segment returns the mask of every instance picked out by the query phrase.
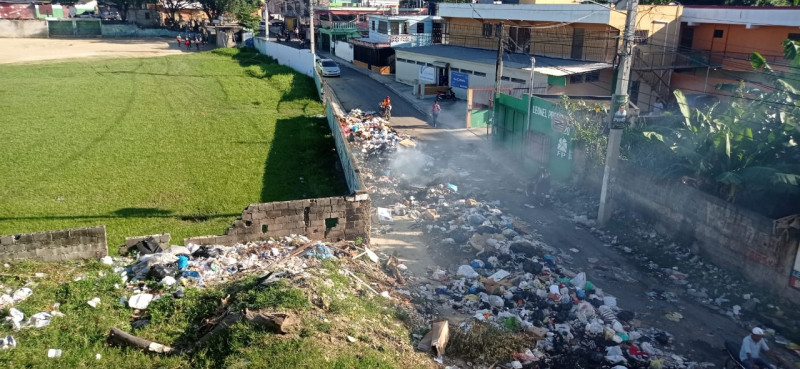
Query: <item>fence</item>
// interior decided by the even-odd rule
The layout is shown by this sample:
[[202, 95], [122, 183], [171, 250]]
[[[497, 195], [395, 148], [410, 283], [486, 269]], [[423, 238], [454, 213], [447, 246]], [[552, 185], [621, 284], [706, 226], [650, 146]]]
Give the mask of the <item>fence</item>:
[[102, 30], [101, 21], [98, 19], [70, 19], [68, 20], [48, 20], [49, 35], [52, 37], [63, 37], [67, 36], [78, 37], [102, 36]]
[[[492, 116], [491, 109], [493, 104], [494, 88], [471, 88], [467, 90], [467, 109], [466, 128], [473, 128], [486, 127], [490, 125]], [[528, 92], [528, 88], [501, 88], [498, 92], [519, 98], [525, 93]]]

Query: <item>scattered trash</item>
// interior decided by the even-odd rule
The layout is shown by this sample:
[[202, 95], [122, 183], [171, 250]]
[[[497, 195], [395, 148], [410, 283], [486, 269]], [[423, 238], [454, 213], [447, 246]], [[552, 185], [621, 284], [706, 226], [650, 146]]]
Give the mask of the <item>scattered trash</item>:
[[137, 309], [147, 309], [154, 296], [151, 294], [137, 294], [139, 295], [134, 295], [128, 300], [128, 304], [130, 308]]
[[471, 266], [467, 265], [462, 265], [458, 268], [458, 272], [457, 275], [463, 277], [465, 277], [471, 279], [477, 278], [479, 275]]
[[444, 353], [450, 337], [449, 324], [447, 320], [440, 320], [432, 323], [431, 329], [422, 339], [417, 345], [418, 349], [425, 351], [429, 351], [433, 353], [434, 357], [441, 357]]
[[87, 301], [87, 304], [93, 308], [96, 308], [97, 306], [100, 302], [101, 301], [100, 298], [96, 297], [91, 300]]
[[671, 312], [673, 313], [669, 313], [665, 314], [666, 319], [671, 320], [669, 321], [679, 322], [684, 317], [678, 312]]
[[49, 349], [47, 353], [48, 358], [58, 358], [62, 356], [62, 350], [58, 349]]
[[357, 339], [353, 337], [348, 335], [347, 337], [346, 337], [349, 342], [354, 343], [358, 340]]
[[100, 259], [101, 263], [108, 265], [113, 265], [113, 260], [110, 256], [106, 256]]
[[0, 338], [0, 350], [16, 348], [17, 344], [17, 342], [12, 335], [8, 335], [4, 338]]
[[377, 209], [378, 218], [380, 222], [393, 222], [393, 218], [391, 210], [387, 208], [383, 208], [379, 207]]

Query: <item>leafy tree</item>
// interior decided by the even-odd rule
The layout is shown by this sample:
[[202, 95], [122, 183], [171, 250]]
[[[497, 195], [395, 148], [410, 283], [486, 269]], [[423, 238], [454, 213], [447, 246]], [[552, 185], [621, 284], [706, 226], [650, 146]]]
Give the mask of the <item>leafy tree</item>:
[[169, 24], [173, 24], [179, 20], [176, 16], [181, 10], [186, 9], [190, 5], [190, 1], [184, 0], [158, 0], [163, 7], [169, 15], [167, 23]]
[[[798, 142], [800, 130], [800, 47], [797, 43], [787, 40], [783, 42], [786, 59], [790, 60], [789, 72], [780, 72], [773, 69], [759, 53], [753, 53], [750, 58], [753, 68], [761, 70], [771, 83], [763, 88], [752, 87], [743, 83], [716, 85], [717, 89], [733, 92], [731, 104], [717, 104], [704, 111], [690, 108], [684, 95], [678, 90], [675, 94], [683, 119], [677, 126], [657, 125], [642, 133], [645, 137], [665, 144], [673, 154], [673, 162], [664, 170], [664, 174], [678, 176], [697, 187], [717, 194], [732, 202], [747, 202], [757, 207], [770, 203], [777, 206], [786, 205], [788, 198], [800, 200], [800, 148]], [[794, 208], [777, 209], [761, 209], [774, 216], [779, 213], [800, 211], [796, 200]]]
[[260, 16], [256, 15], [263, 0], [201, 0], [197, 2], [202, 6], [203, 10], [210, 19], [216, 19], [223, 15], [227, 15], [235, 20], [247, 28], [253, 29], [257, 29], [260, 20]]
[[142, 5], [149, 3], [154, 3], [156, 0], [107, 0], [102, 3], [116, 7], [120, 14], [121, 20], [126, 21], [128, 17], [128, 11], [131, 9], [138, 9], [142, 7]]

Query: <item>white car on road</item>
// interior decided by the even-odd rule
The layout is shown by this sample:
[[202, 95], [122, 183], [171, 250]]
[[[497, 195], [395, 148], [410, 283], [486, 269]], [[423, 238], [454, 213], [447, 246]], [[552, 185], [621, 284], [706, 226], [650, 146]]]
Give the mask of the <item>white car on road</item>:
[[334, 61], [330, 59], [320, 58], [316, 60], [315, 66], [319, 74], [324, 77], [333, 76], [340, 76], [340, 68], [338, 64]]

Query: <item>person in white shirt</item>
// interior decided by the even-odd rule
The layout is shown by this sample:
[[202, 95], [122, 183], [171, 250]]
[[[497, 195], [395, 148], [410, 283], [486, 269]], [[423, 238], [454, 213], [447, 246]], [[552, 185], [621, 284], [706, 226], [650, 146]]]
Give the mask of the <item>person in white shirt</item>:
[[744, 337], [740, 351], [739, 358], [743, 366], [747, 369], [767, 369], [771, 367], [767, 362], [760, 358], [760, 351], [770, 351], [763, 337], [764, 331], [760, 328], [754, 327], [750, 335]]

